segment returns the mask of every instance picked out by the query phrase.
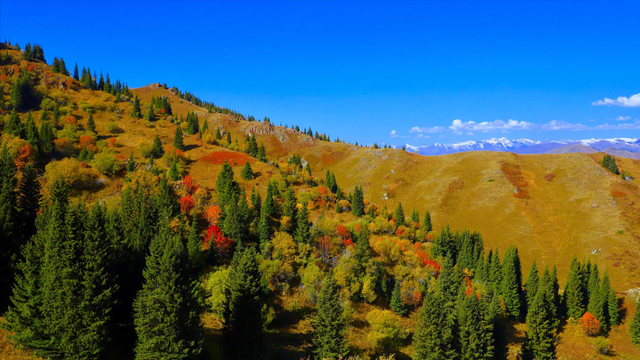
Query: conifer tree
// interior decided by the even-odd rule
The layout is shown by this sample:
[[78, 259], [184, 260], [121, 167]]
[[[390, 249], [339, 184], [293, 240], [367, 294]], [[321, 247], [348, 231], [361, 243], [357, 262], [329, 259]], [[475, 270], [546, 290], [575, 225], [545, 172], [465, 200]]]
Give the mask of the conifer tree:
[[183, 136], [182, 131], [180, 126], [177, 126], [175, 132], [173, 145], [175, 149], [183, 150], [184, 149]]
[[617, 297], [615, 291], [611, 286], [608, 274], [605, 272], [602, 283], [601, 291], [601, 295], [603, 299], [604, 307], [605, 317], [609, 326], [617, 326], [620, 322], [619, 306]]
[[17, 183], [16, 172], [16, 167], [5, 143], [2, 148], [0, 154], [0, 291], [0, 312], [4, 311], [8, 303], [10, 291], [13, 282], [16, 263], [17, 258], [20, 253], [20, 246], [22, 242], [22, 237], [19, 230], [19, 218], [15, 188]]
[[420, 310], [413, 338], [414, 355], [413, 360], [447, 360], [452, 358], [453, 348], [453, 334], [447, 314], [445, 310], [445, 300], [443, 295], [439, 292], [427, 291], [424, 296], [422, 308]]
[[171, 233], [168, 224], [168, 219], [164, 218], [160, 226], [160, 231], [151, 242], [144, 272], [144, 283], [134, 302], [134, 320], [136, 332], [138, 338], [135, 349], [136, 359], [181, 359], [192, 358], [198, 355], [201, 351], [203, 336], [200, 324], [198, 304], [191, 290], [189, 278], [185, 273], [187, 267], [183, 260], [187, 258], [185, 249], [180, 238]]
[[252, 180], [254, 175], [249, 161], [247, 161], [242, 171], [241, 175], [244, 180]]
[[4, 133], [14, 135], [12, 136], [21, 137], [23, 132], [23, 125], [17, 113], [15, 107], [9, 116], [8, 120], [4, 123]]
[[458, 340], [461, 360], [485, 360], [493, 359], [493, 347], [492, 334], [493, 327], [486, 315], [487, 310], [482, 308], [484, 304], [484, 300], [481, 301], [480, 297], [472, 293], [463, 297], [459, 304], [457, 319], [458, 325]]
[[401, 203], [398, 203], [397, 208], [396, 206], [395, 214], [394, 218], [396, 223], [396, 226], [400, 226], [405, 224], [405, 218], [403, 209]]
[[77, 61], [74, 68], [74, 72], [73, 77], [76, 81], [79, 81], [79, 75]]
[[189, 235], [187, 241], [186, 247], [188, 258], [188, 263], [192, 270], [192, 276], [195, 277], [199, 270], [203, 268], [205, 264], [204, 260], [204, 256], [200, 242], [198, 234], [198, 230], [196, 217], [194, 215], [190, 228]]
[[576, 321], [581, 318], [585, 311], [585, 290], [583, 287], [582, 268], [576, 257], [574, 256], [571, 262], [570, 269], [564, 293], [564, 303], [565, 301], [568, 316], [572, 318]]
[[498, 249], [495, 249], [492, 256], [491, 263], [489, 270], [489, 274], [490, 282], [493, 288], [497, 290], [502, 282], [502, 273], [503, 275], [501, 261], [499, 257], [499, 253]]
[[335, 360], [347, 354], [347, 346], [344, 335], [347, 325], [343, 312], [343, 308], [341, 304], [337, 286], [332, 276], [332, 273], [328, 273], [323, 282], [319, 293], [316, 307], [317, 313], [312, 323], [314, 330], [313, 342], [315, 346], [314, 352], [317, 358]]
[[352, 197], [352, 212], [356, 217], [360, 217], [364, 215], [364, 198], [363, 194], [362, 187], [356, 186]]
[[261, 311], [264, 303], [264, 296], [261, 289], [261, 278], [254, 248], [240, 245], [233, 258], [231, 268], [230, 279], [226, 288], [226, 302], [224, 312], [224, 324], [223, 335], [226, 359], [258, 359], [262, 357], [263, 341], [263, 323]]
[[138, 99], [137, 94], [134, 99], [134, 101], [133, 108], [131, 113], [131, 117], [136, 118], [142, 118], [141, 107], [139, 97]]
[[640, 297], [637, 297], [634, 316], [630, 325], [629, 329], [632, 341], [636, 346], [640, 347]]
[[289, 231], [290, 235], [295, 233], [297, 218], [298, 209], [297, 208], [297, 199], [293, 188], [288, 187], [284, 195], [284, 202], [283, 215], [289, 218], [291, 222], [291, 226]]
[[[587, 294], [588, 303], [590, 303], [593, 295], [596, 290], [599, 286], [600, 281], [598, 268], [596, 263], [589, 267], [588, 279], [587, 286], [586, 290], [587, 290], [586, 294]], [[589, 310], [589, 312], [594, 313]]]
[[96, 131], [96, 127], [95, 122], [93, 118], [92, 114], [89, 114], [89, 117], [87, 121], [87, 129], [90, 131], [95, 133]]
[[526, 349], [535, 359], [546, 360], [555, 359], [555, 340], [557, 321], [554, 317], [554, 295], [552, 294], [553, 286], [551, 276], [547, 268], [542, 277], [535, 297], [529, 309], [527, 316], [527, 338]]
[[240, 191], [238, 183], [234, 179], [234, 174], [233, 170], [229, 164], [225, 161], [216, 181], [216, 189], [219, 205], [224, 209], [234, 194], [239, 194]]
[[307, 203], [303, 203], [301, 209], [297, 212], [296, 219], [296, 225], [295, 229], [294, 236], [295, 241], [299, 244], [307, 244], [311, 241], [310, 224], [308, 217]]
[[257, 159], [262, 162], [267, 162], [267, 160], [266, 151], [263, 143], [262, 142], [258, 151], [257, 158]]
[[177, 163], [174, 158], [170, 167], [168, 175], [171, 180], [173, 181], [177, 181], [180, 179], [180, 175]]
[[503, 270], [501, 286], [501, 292], [507, 312], [511, 316], [517, 319], [521, 317], [522, 303], [522, 292], [521, 269], [519, 257], [517, 249], [515, 246], [511, 246], [505, 253], [502, 266]]
[[151, 154], [152, 154], [151, 158], [154, 159], [161, 159], [164, 154], [164, 149], [163, 149], [161, 140], [160, 140], [158, 135], [156, 135], [152, 146]]
[[532, 305], [536, 295], [539, 283], [539, 276], [536, 261], [534, 260], [531, 267], [527, 280], [525, 284], [526, 293], [526, 297], [527, 309]]
[[46, 120], [41, 123], [39, 134], [40, 134], [40, 140], [42, 145], [42, 149], [46, 152], [52, 152], [54, 144], [53, 142], [54, 138], [53, 130], [49, 121]]
[[200, 126], [199, 137], [202, 138], [202, 135], [206, 133], [208, 129], [208, 122], [206, 118], [206, 116], [203, 120], [203, 123], [201, 127]]
[[393, 312], [400, 316], [405, 315], [407, 311], [402, 301], [402, 299], [400, 289], [400, 282], [396, 279], [390, 303], [391, 308]]
[[35, 221], [40, 205], [41, 188], [35, 168], [32, 164], [27, 164], [17, 185], [17, 191], [16, 204], [19, 209], [20, 225], [22, 233], [22, 240], [16, 248], [20, 249], [25, 242], [29, 240], [35, 231]]
[[39, 147], [39, 142], [40, 144], [38, 130], [32, 115], [31, 110], [28, 115], [27, 121], [26, 124], [26, 139], [33, 148], [37, 150]]
[[237, 195], [233, 194], [231, 198], [227, 204], [225, 208], [224, 215], [224, 219], [222, 225], [222, 231], [224, 235], [228, 238], [232, 239], [238, 243], [241, 243], [243, 239], [243, 232], [240, 215], [238, 209], [238, 199]]
[[136, 164], [132, 152], [130, 152], [130, 156], [126, 164], [126, 171], [127, 173], [131, 173], [135, 171], [136, 169]]
[[260, 212], [260, 216], [258, 224], [258, 233], [259, 241], [261, 249], [266, 248], [270, 240], [271, 235], [267, 218], [266, 212], [261, 210]]

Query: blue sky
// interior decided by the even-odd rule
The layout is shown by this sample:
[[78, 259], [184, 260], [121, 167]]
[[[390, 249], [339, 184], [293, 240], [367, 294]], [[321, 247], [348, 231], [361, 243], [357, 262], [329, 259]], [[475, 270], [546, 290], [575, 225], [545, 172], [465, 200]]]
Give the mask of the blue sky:
[[108, 73], [136, 87], [159, 81], [190, 91], [204, 99], [261, 118], [268, 115], [273, 122], [311, 128], [351, 142], [424, 145], [499, 137], [541, 139], [578, 139], [596, 137], [640, 137], [640, 2], [506, 2], [363, 2], [230, 2], [110, 1], [38, 2], [1, 0], [0, 5], [0, 39], [43, 45], [48, 62], [61, 55], [70, 67], [75, 63]]

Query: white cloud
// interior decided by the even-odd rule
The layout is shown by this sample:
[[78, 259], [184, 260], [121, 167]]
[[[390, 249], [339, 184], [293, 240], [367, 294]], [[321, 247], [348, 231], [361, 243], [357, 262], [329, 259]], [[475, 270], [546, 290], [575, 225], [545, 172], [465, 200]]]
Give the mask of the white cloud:
[[440, 126], [430, 127], [416, 127], [418, 126], [411, 128], [409, 132], [412, 133], [434, 133], [441, 132], [445, 130], [446, 130], [445, 127]]
[[631, 119], [631, 117], [629, 116], [619, 116], [613, 120], [618, 121], [626, 121]]
[[560, 120], [561, 121], [555, 120], [553, 120], [548, 123], [541, 126], [542, 131], [543, 130], [570, 130], [574, 131], [579, 130], [585, 130], [589, 129], [588, 127], [582, 124], [574, 124]]
[[603, 105], [610, 106], [633, 107], [640, 107], [640, 93], [639, 93], [629, 97], [629, 98], [620, 96], [616, 99], [605, 98], [604, 100], [599, 100], [592, 102], [592, 106], [598, 106]]
[[506, 131], [509, 130], [530, 130], [536, 126], [532, 123], [510, 119], [506, 122], [501, 120], [497, 120], [490, 122], [485, 122], [477, 123], [473, 121], [464, 122], [458, 119], [452, 121], [452, 125], [448, 127], [455, 133], [460, 134], [465, 131], [479, 131], [486, 132], [498, 130]]
[[640, 128], [640, 120], [636, 120], [636, 122], [634, 123], [628, 123], [611, 125], [607, 124], [600, 125], [590, 128], [592, 130], [639, 130]]
[[393, 138], [398, 137], [398, 132], [397, 134], [396, 130], [392, 130], [389, 135]]

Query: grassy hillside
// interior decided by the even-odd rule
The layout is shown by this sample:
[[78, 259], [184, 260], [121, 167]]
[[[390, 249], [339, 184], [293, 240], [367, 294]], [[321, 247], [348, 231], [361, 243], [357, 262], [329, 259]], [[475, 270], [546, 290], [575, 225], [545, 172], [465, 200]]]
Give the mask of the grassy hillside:
[[[285, 167], [288, 157], [295, 153], [310, 163], [314, 177], [322, 180], [327, 169], [334, 172], [341, 190], [348, 191], [361, 184], [366, 199], [380, 208], [394, 209], [401, 202], [408, 216], [414, 208], [422, 214], [430, 210], [435, 231], [449, 224], [454, 230], [477, 230], [482, 234], [486, 248], [498, 248], [501, 256], [509, 245], [516, 245], [519, 250], [524, 278], [534, 258], [540, 267], [557, 264], [561, 287], [564, 283], [572, 256], [587, 258], [608, 270], [613, 285], [620, 293], [640, 286], [640, 192], [638, 179], [628, 182], [610, 173], [599, 164], [603, 153], [586, 154], [582, 153], [527, 155], [492, 152], [472, 152], [426, 157], [395, 149], [372, 149], [344, 143], [321, 141], [295, 130], [263, 122], [247, 121], [234, 115], [212, 112], [180, 98], [169, 89], [156, 83], [130, 91], [141, 100], [144, 114], [152, 98], [163, 96], [169, 99], [173, 112], [172, 116], [158, 116], [153, 123], [131, 117], [132, 99], [116, 102], [115, 96], [99, 91], [85, 89], [69, 77], [51, 72], [50, 67], [40, 62], [22, 62], [17, 68], [13, 65], [3, 66], [0, 79], [7, 95], [19, 68], [30, 68], [39, 80], [37, 88], [39, 93], [63, 105], [64, 115], [58, 128], [74, 123], [80, 131], [86, 126], [90, 112], [95, 120], [97, 145], [108, 147], [121, 166], [131, 154], [139, 164], [146, 164], [142, 149], [151, 144], [157, 134], [167, 151], [171, 151], [177, 120], [192, 111], [207, 122], [210, 131], [220, 130], [223, 135], [217, 146], [196, 135], [185, 135], [183, 175], [189, 175], [202, 186], [212, 190], [224, 160], [229, 162], [238, 176], [245, 163], [250, 162], [257, 177], [243, 183], [247, 190], [254, 186], [264, 195], [269, 179], [282, 177], [279, 168]], [[282, 296], [281, 304], [284, 315], [276, 328], [267, 334], [267, 342], [290, 358], [304, 355], [310, 340], [310, 326], [306, 310], [295, 296]], [[74, 188], [73, 196], [89, 202], [102, 201], [114, 206], [120, 199], [124, 172], [120, 170], [112, 174], [96, 174], [102, 180], [99, 186]], [[563, 327], [559, 352], [560, 358], [571, 359], [598, 358], [587, 338], [570, 325]], [[625, 300], [626, 315], [623, 325], [613, 330], [609, 338], [617, 358], [640, 358], [640, 351], [630, 343], [627, 329], [633, 309]], [[376, 305], [358, 304], [355, 308], [355, 325], [347, 334], [351, 343], [366, 349], [367, 324], [364, 315]], [[242, 152], [247, 134], [254, 134], [259, 144], [263, 143], [271, 164], [260, 162]], [[319, 206], [311, 210], [311, 222], [328, 217], [331, 221], [348, 223], [356, 219], [349, 213], [336, 214]], [[209, 354], [216, 354], [219, 324], [207, 321]], [[635, 175], [640, 174], [640, 160], [616, 158], [618, 167]], [[41, 160], [41, 171], [48, 169], [45, 164], [61, 158], [77, 156], [78, 148], [71, 148]], [[0, 358], [27, 358], [0, 339]], [[525, 325], [515, 324], [511, 340], [515, 350]], [[414, 326], [417, 313], [413, 314], [402, 323], [408, 328]], [[403, 344], [401, 359], [411, 352], [411, 345]], [[38, 124], [42, 110], [33, 110], [32, 115]], [[166, 170], [170, 164], [160, 160], [155, 165]], [[19, 51], [8, 50], [15, 59], [20, 56]], [[226, 143], [227, 133], [231, 134], [232, 143]], [[11, 142], [6, 134], [1, 140]], [[509, 357], [515, 358], [517, 349]]]

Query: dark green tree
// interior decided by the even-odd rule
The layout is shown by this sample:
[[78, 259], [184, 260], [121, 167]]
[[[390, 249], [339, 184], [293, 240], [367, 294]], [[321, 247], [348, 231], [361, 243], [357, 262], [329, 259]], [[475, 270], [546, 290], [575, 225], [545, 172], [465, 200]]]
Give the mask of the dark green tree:
[[183, 150], [184, 148], [183, 136], [181, 127], [177, 125], [175, 132], [173, 145], [175, 149]]
[[486, 360], [493, 359], [493, 352], [494, 348], [492, 339], [493, 333], [493, 326], [490, 322], [486, 314], [487, 310], [482, 308], [485, 304], [484, 299], [481, 300], [477, 295], [472, 293], [464, 296], [459, 302], [457, 319], [458, 325], [458, 347], [460, 351], [459, 360]]
[[92, 114], [89, 114], [89, 117], [87, 121], [87, 129], [90, 131], [95, 133], [96, 131], [96, 127], [95, 122], [93, 118]]
[[257, 159], [262, 162], [267, 162], [268, 160], [266, 155], [266, 151], [263, 143], [262, 142], [258, 151], [257, 158]]
[[413, 360], [448, 360], [454, 358], [455, 354], [454, 346], [453, 331], [445, 307], [445, 300], [443, 295], [439, 292], [427, 291], [424, 296], [422, 308], [420, 310], [418, 320], [413, 338], [414, 355]]
[[396, 225], [396, 226], [400, 226], [405, 224], [405, 217], [401, 202], [400, 204], [399, 202], [396, 208], [394, 217]]
[[582, 268], [576, 257], [574, 256], [570, 264], [570, 268], [564, 293], [564, 300], [566, 307], [568, 316], [572, 318], [576, 321], [581, 318], [585, 311], [585, 300], [586, 296], [584, 287], [583, 286], [583, 281]]
[[507, 312], [509, 315], [517, 319], [521, 317], [522, 303], [523, 298], [522, 289], [522, 281], [520, 260], [516, 246], [511, 246], [506, 251], [503, 260], [502, 268], [503, 270], [501, 286], [501, 292]]
[[526, 294], [526, 299], [527, 309], [531, 306], [536, 295], [539, 283], [539, 275], [536, 263], [536, 261], [534, 260], [531, 267], [527, 280], [525, 284]]
[[32, 77], [28, 71], [23, 71], [13, 82], [10, 94], [10, 99], [13, 106], [17, 111], [25, 111], [37, 106], [38, 104], [38, 99], [36, 95], [35, 89], [32, 83]]
[[241, 175], [244, 180], [252, 180], [254, 176], [253, 171], [252, 169], [249, 161], [247, 161], [242, 171]]
[[264, 295], [261, 288], [261, 277], [258, 264], [256, 250], [252, 247], [245, 247], [241, 245], [235, 253], [231, 264], [229, 282], [226, 288], [226, 303], [224, 311], [224, 324], [223, 335], [226, 359], [259, 359], [263, 357], [263, 321], [261, 312], [264, 302]]
[[39, 133], [31, 112], [29, 112], [26, 124], [26, 139], [29, 143], [35, 150], [39, 149], [40, 140], [39, 139]]
[[5, 143], [2, 148], [0, 154], [0, 295], [0, 312], [4, 311], [8, 304], [10, 291], [14, 278], [15, 269], [20, 251], [20, 246], [23, 242], [22, 235], [19, 228], [20, 222], [17, 204], [17, 195], [15, 190], [17, 182], [16, 174], [17, 172], [16, 167]]
[[9, 116], [8, 120], [4, 123], [4, 133], [12, 135], [18, 137], [23, 137], [23, 124], [20, 119], [17, 113], [15, 107]]
[[173, 234], [169, 228], [166, 217], [160, 225], [160, 232], [151, 242], [144, 272], [144, 283], [134, 302], [134, 320], [136, 332], [138, 339], [135, 348], [136, 359], [186, 359], [196, 357], [201, 351], [203, 339], [203, 334], [200, 324], [198, 304], [191, 290], [190, 280], [186, 273], [187, 266], [184, 262], [188, 257], [180, 237]]
[[178, 181], [180, 178], [180, 173], [177, 164], [178, 163], [174, 160], [173, 160], [168, 173], [169, 178], [173, 181]]
[[234, 173], [232, 167], [225, 161], [220, 172], [216, 181], [216, 190], [218, 201], [222, 209], [225, 209], [227, 205], [231, 199], [233, 195], [237, 195], [241, 192], [238, 183], [234, 179]]
[[640, 347], [640, 297], [637, 297], [634, 316], [632, 320], [630, 325], [629, 330], [631, 337], [632, 343], [639, 347]]
[[398, 315], [402, 316], [406, 314], [407, 310], [403, 303], [400, 288], [400, 282], [396, 279], [392, 294], [390, 304], [392, 311]]
[[164, 151], [161, 140], [160, 140], [158, 135], [156, 135], [152, 146], [151, 154], [152, 154], [151, 158], [154, 159], [160, 159], [164, 155]]
[[542, 277], [535, 297], [529, 309], [527, 316], [527, 332], [526, 351], [535, 359], [547, 360], [555, 359], [556, 348], [555, 350], [555, 339], [557, 328], [557, 319], [554, 319], [555, 309], [552, 279], [548, 269], [545, 269]]
[[352, 214], [356, 216], [356, 217], [360, 217], [364, 215], [364, 197], [362, 189], [363, 188], [359, 186], [355, 186], [354, 192], [352, 196]]
[[134, 99], [133, 108], [132, 107], [131, 117], [136, 118], [142, 118], [141, 107], [140, 101], [136, 94]]
[[294, 237], [295, 241], [300, 244], [308, 244], [311, 240], [311, 234], [310, 227], [311, 225], [309, 221], [308, 216], [307, 203], [303, 203], [300, 210], [296, 213], [296, 224], [295, 228]]
[[315, 346], [314, 352], [317, 359], [327, 359], [336, 360], [347, 354], [347, 346], [345, 338], [345, 332], [347, 325], [339, 295], [338, 288], [333, 279], [332, 273], [328, 273], [323, 282], [319, 293], [316, 307], [317, 313], [312, 322], [314, 330], [313, 342]]

